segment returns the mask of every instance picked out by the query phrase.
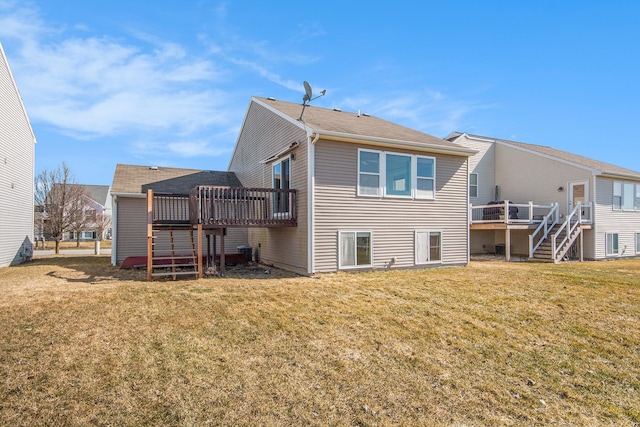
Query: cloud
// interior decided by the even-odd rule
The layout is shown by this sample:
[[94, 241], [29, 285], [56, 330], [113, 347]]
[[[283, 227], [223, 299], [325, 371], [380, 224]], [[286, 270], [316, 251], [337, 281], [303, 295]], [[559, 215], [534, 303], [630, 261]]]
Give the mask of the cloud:
[[12, 67], [32, 121], [44, 123], [59, 129], [61, 133], [82, 139], [124, 134], [131, 132], [168, 130], [185, 135], [213, 125], [225, 125], [230, 119], [226, 103], [229, 97], [223, 90], [210, 89], [225, 73], [210, 60], [189, 55], [182, 46], [140, 33], [134, 34], [136, 42], [112, 38], [69, 34], [46, 26], [34, 10], [19, 8], [0, 17], [0, 36], [18, 41], [17, 55], [11, 58]]

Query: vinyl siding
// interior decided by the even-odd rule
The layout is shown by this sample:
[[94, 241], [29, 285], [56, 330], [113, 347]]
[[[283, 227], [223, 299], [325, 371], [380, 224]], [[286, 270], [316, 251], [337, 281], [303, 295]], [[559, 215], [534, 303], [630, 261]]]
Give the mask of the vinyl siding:
[[[373, 268], [385, 268], [393, 258], [397, 258], [392, 267], [406, 268], [415, 266], [414, 243], [415, 230], [437, 230], [443, 232], [442, 245], [443, 265], [465, 265], [468, 258], [467, 157], [435, 155], [436, 159], [436, 200], [418, 200], [383, 198], [357, 197], [358, 148], [372, 148], [353, 144], [333, 142], [320, 139], [316, 144], [315, 159], [316, 176], [315, 181], [315, 264], [317, 272], [330, 272], [338, 269], [338, 234], [340, 230], [361, 231], [373, 231]], [[401, 153], [413, 153], [401, 150], [385, 150]]]
[[248, 242], [254, 249], [259, 248], [261, 262], [274, 265], [304, 274], [308, 273], [307, 194], [308, 183], [307, 172], [307, 141], [306, 134], [301, 128], [259, 104], [252, 102], [250, 106], [229, 167], [229, 171], [234, 171], [244, 187], [272, 188], [272, 163], [261, 163], [266, 159], [283, 151], [294, 142], [298, 142], [299, 146], [290, 152], [296, 157], [291, 162], [291, 188], [297, 190], [297, 208], [298, 212], [297, 227], [267, 228], [249, 228], [248, 233]]
[[[119, 196], [115, 205], [117, 212], [117, 230], [116, 263], [120, 264], [127, 256], [147, 256], [147, 221], [146, 198], [130, 198]], [[225, 253], [237, 253], [237, 247], [248, 243], [246, 229], [229, 228], [225, 237]], [[188, 230], [174, 231], [174, 248], [177, 253], [189, 253], [191, 246], [191, 239]], [[170, 244], [168, 232], [160, 231], [157, 235], [156, 243], [160, 254], [170, 254]], [[194, 241], [197, 246], [197, 232], [194, 230]], [[220, 241], [218, 237], [217, 242], [217, 249], [219, 254]], [[203, 250], [206, 255], [206, 246], [203, 245]]]
[[[495, 183], [500, 187], [501, 199], [517, 203], [526, 203], [531, 201], [535, 204], [547, 205], [553, 203], [559, 203], [561, 212], [566, 214], [568, 203], [568, 182], [573, 181], [585, 180], [589, 181], [589, 200], [593, 201], [593, 175], [591, 171], [562, 162], [501, 144], [496, 144], [496, 174]], [[559, 186], [563, 187], [564, 191], [558, 192]]]
[[606, 234], [612, 232], [618, 233], [619, 237], [619, 257], [627, 257], [636, 256], [635, 247], [635, 233], [640, 232], [640, 211], [622, 211], [613, 209], [613, 185], [614, 181], [633, 182], [629, 181], [597, 177], [596, 182], [596, 195], [597, 199], [596, 210], [596, 224], [594, 224], [596, 259], [617, 258], [606, 255]]
[[478, 151], [479, 152], [469, 158], [469, 174], [474, 173], [478, 175], [478, 197], [470, 197], [469, 200], [472, 205], [483, 205], [495, 199], [495, 179], [494, 175], [495, 167], [495, 145], [491, 142], [487, 142], [470, 139], [465, 136], [460, 136], [455, 142], [465, 147]]
[[0, 45], [0, 268], [24, 262], [31, 257], [33, 249], [32, 245], [34, 222], [33, 188], [34, 176], [34, 137], [19, 94], [16, 89], [10, 70]]

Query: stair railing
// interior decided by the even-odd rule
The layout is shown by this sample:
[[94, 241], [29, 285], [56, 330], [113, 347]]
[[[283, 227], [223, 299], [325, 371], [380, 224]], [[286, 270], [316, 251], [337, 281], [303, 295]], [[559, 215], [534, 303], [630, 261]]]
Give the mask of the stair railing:
[[[581, 204], [579, 201], [577, 204], [557, 231], [552, 237], [552, 254], [554, 262], [558, 262], [557, 256], [559, 251], [571, 237], [573, 233], [581, 224]], [[556, 238], [564, 232], [564, 238], [558, 243]]]
[[559, 203], [552, 204], [552, 208], [549, 212], [543, 219], [539, 226], [536, 229], [529, 237], [529, 257], [531, 258], [540, 245], [547, 237], [549, 233], [558, 222]]

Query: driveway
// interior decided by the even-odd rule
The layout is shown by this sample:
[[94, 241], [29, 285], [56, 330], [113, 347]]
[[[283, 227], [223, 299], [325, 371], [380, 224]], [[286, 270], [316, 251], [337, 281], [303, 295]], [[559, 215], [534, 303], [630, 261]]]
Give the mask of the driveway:
[[[60, 249], [60, 255], [74, 255], [81, 256], [94, 255], [95, 252], [94, 249]], [[44, 250], [34, 250], [34, 257], [50, 255], [55, 255], [55, 249], [48, 249]], [[100, 255], [111, 255], [111, 249], [109, 248], [100, 250]]]

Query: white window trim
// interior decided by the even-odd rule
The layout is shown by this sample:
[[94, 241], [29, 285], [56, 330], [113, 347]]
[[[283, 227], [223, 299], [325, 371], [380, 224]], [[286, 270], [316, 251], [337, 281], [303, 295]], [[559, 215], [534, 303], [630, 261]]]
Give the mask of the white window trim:
[[[430, 229], [418, 229], [414, 231], [414, 265], [434, 265], [443, 263], [444, 255], [444, 233], [442, 230]], [[418, 237], [418, 233], [428, 233], [430, 238], [430, 233], [440, 233], [440, 260], [433, 261], [429, 260], [425, 262], [418, 260], [418, 253], [417, 249]], [[428, 247], [428, 253], [430, 259], [430, 241], [429, 237], [427, 241]]]
[[[479, 174], [477, 173], [470, 173], [469, 176], [469, 190], [468, 188], [469, 194], [469, 198], [472, 198], [477, 199], [479, 196]], [[475, 175], [476, 177], [476, 184], [474, 185], [471, 184], [471, 180], [470, 179], [471, 175]], [[472, 196], [470, 191], [472, 186], [476, 188], [476, 196]]]
[[[608, 256], [619, 256], [620, 254], [620, 236], [619, 232], [615, 231], [610, 231], [612, 232], [605, 232], [605, 255]], [[608, 237], [611, 235], [617, 235], [618, 237], [618, 247], [617, 252], [608, 253]]]
[[[626, 181], [613, 181], [612, 186], [612, 210], [616, 211], [633, 212], [639, 212], [638, 206], [639, 202], [636, 200], [639, 192], [640, 184]], [[633, 186], [632, 195], [632, 208], [625, 208], [625, 192], [624, 190], [625, 184]], [[620, 197], [621, 201], [620, 204], [620, 208], [615, 207], [615, 204], [613, 200], [616, 197]], [[621, 195], [615, 195], [615, 189], [616, 183], [620, 184]]]
[[635, 235], [636, 237], [636, 255], [640, 255], [640, 231], [636, 231]]
[[[364, 197], [381, 198], [383, 186], [382, 181], [382, 173], [384, 157], [380, 151], [376, 150], [367, 149], [359, 148], [358, 151], [357, 168], [358, 172], [357, 179], [357, 195], [360, 197]], [[375, 153], [379, 155], [379, 170], [377, 174], [369, 172], [360, 172], [360, 152], [368, 152]], [[378, 194], [374, 195], [368, 194], [361, 194], [361, 188], [360, 179], [361, 173], [368, 175], [378, 175]]]
[[[281, 174], [282, 172], [282, 163], [288, 160], [289, 164], [289, 189], [291, 189], [292, 179], [292, 157], [289, 153], [289, 155], [275, 159], [270, 163], [272, 183], [272, 189], [276, 189], [275, 186], [275, 182], [274, 167], [277, 163], [281, 165]], [[291, 215], [291, 200], [289, 200], [289, 210], [286, 212], [273, 212], [273, 216], [276, 218], [289, 218]], [[272, 202], [275, 207], [275, 198]]]
[[[338, 266], [340, 270], [348, 270], [355, 269], [372, 268], [373, 266], [374, 255], [373, 232], [372, 230], [338, 230]], [[354, 233], [355, 235], [354, 243], [356, 246], [354, 251], [356, 258], [357, 263], [357, 233], [369, 233], [370, 237], [371, 264], [365, 265], [343, 266], [342, 263], [342, 249], [341, 238], [343, 233]]]
[[[376, 150], [362, 148], [358, 148], [357, 169], [357, 197], [381, 198], [400, 199], [425, 200], [435, 200], [437, 196], [436, 186], [437, 182], [436, 174], [437, 166], [437, 157], [397, 152]], [[387, 155], [396, 155], [409, 157], [411, 162], [411, 174], [410, 179], [411, 191], [411, 195], [396, 195], [387, 193], [386, 182], [386, 159]], [[377, 153], [379, 156], [379, 172], [377, 173], [379, 186], [377, 195], [362, 194], [361, 191], [360, 179], [361, 173], [369, 175], [377, 175], [372, 173], [360, 171], [360, 152], [366, 152]], [[417, 184], [418, 180], [417, 169], [417, 162], [418, 158], [428, 159], [433, 161], [433, 177], [419, 177], [422, 179], [431, 179], [433, 182], [433, 197], [422, 197], [417, 195]]]

